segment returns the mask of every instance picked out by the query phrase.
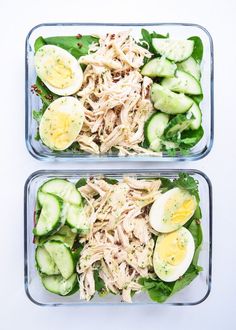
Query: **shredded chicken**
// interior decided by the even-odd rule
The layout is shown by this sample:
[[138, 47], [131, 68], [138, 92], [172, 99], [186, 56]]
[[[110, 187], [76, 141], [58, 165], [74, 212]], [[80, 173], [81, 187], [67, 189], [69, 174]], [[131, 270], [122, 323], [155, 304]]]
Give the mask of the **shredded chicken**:
[[141, 290], [141, 286], [138, 282], [139, 278], [149, 276], [149, 273], [153, 271], [152, 261], [152, 257], [154, 246], [154, 242], [152, 238], [152, 231], [148, 221], [149, 207], [160, 193], [160, 180], [139, 180], [129, 177], [125, 177], [115, 184], [110, 184], [102, 178], [91, 178], [87, 180], [87, 184], [79, 189], [82, 195], [92, 207], [88, 221], [91, 225], [90, 232], [80, 239], [84, 246], [77, 267], [77, 271], [80, 276], [80, 295], [81, 299], [89, 300], [95, 293], [94, 270], [98, 271], [99, 277], [104, 281], [106, 290], [115, 293], [120, 293], [123, 301], [131, 302], [131, 298], [132, 292], [137, 292]]
[[160, 154], [140, 146], [144, 139], [144, 124], [150, 114], [153, 110], [153, 106], [150, 99], [150, 87], [152, 83], [151, 79], [147, 77], [143, 77], [140, 72], [140, 68], [144, 62], [144, 58], [150, 58], [152, 54], [146, 49], [137, 44], [130, 34], [130, 30], [114, 34], [107, 34], [99, 38], [99, 44], [91, 44], [89, 50], [89, 54], [80, 58], [80, 63], [86, 65], [82, 87], [77, 94], [86, 109], [85, 114], [85, 120], [81, 131], [76, 140], [78, 141], [82, 150], [95, 154], [101, 154], [109, 152], [114, 148], [118, 151], [120, 155], [139, 154]]

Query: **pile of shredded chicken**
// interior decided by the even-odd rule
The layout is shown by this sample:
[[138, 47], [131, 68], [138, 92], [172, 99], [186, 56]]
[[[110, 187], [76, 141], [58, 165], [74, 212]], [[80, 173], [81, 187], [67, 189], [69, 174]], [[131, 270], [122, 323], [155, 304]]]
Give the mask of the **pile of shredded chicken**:
[[115, 294], [121, 294], [123, 302], [131, 302], [131, 291], [136, 292], [141, 290], [141, 286], [138, 282], [140, 277], [147, 277], [153, 275], [152, 254], [153, 256], [154, 243], [152, 236], [153, 230], [149, 224], [149, 214], [150, 204], [153, 203], [160, 193], [159, 189], [161, 184], [160, 180], [140, 180], [130, 177], [125, 177], [115, 184], [109, 184], [104, 178], [91, 178], [87, 180], [87, 184], [79, 189], [82, 195], [86, 200], [86, 211], [89, 215], [90, 230], [88, 234], [79, 240], [84, 245], [79, 262], [77, 266], [77, 271], [80, 276], [80, 298], [88, 300], [95, 294], [95, 288], [94, 271], [97, 270], [100, 278], [104, 281], [106, 290]]
[[99, 43], [90, 45], [89, 54], [80, 58], [80, 63], [86, 65], [82, 87], [78, 94], [85, 108], [85, 120], [81, 131], [77, 139], [80, 145], [81, 149], [93, 154], [101, 154], [109, 152], [114, 148], [122, 155], [143, 153], [154, 154], [158, 153], [141, 147], [140, 144], [144, 139], [144, 124], [150, 114], [153, 110], [153, 106], [150, 99], [150, 87], [152, 83], [151, 79], [147, 77], [143, 77], [140, 72], [140, 68], [144, 62], [144, 58], [150, 58], [152, 53], [137, 44], [130, 34], [130, 31], [126, 31], [115, 34], [110, 34], [100, 37]]

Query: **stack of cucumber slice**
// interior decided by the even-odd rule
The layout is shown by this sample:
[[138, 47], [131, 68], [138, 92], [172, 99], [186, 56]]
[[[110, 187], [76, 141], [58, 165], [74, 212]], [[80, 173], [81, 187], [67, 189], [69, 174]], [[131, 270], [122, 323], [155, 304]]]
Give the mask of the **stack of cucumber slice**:
[[[146, 121], [144, 131], [146, 144], [154, 151], [162, 151], [172, 149], [178, 150], [183, 149], [187, 150], [194, 146], [201, 138], [203, 134], [203, 130], [201, 126], [202, 118], [202, 114], [199, 106], [199, 102], [202, 98], [202, 90], [200, 81], [201, 75], [201, 71], [200, 64], [202, 56], [198, 52], [196, 57], [195, 41], [197, 37], [193, 37], [185, 40], [176, 40], [168, 38], [152, 38], [152, 45], [156, 52], [155, 57], [146, 63], [141, 71], [142, 75], [148, 76], [154, 80], [151, 90], [151, 98], [156, 112]], [[198, 37], [198, 46], [200, 42], [202, 48], [201, 40]]]
[[41, 186], [38, 191], [37, 198], [36, 224], [33, 231], [37, 245], [35, 253], [35, 257], [36, 265], [40, 275], [44, 287], [49, 291], [63, 296], [74, 293], [78, 290], [78, 284], [77, 275], [75, 269], [78, 257], [79, 250], [74, 248], [75, 241], [78, 234], [83, 234], [88, 232], [89, 226], [84, 210], [81, 194], [76, 188], [74, 184], [64, 179], [57, 178], [48, 181]]

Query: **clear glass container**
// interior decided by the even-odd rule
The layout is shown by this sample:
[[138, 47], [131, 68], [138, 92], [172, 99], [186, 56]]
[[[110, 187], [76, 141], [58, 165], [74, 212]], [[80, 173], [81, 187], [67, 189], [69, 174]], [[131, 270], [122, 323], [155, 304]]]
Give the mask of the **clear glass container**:
[[[27, 148], [32, 155], [39, 160], [57, 161], [77, 161], [160, 161], [172, 161], [195, 160], [200, 159], [207, 155], [211, 149], [213, 141], [213, 114], [214, 110], [213, 97], [213, 44], [212, 39], [208, 31], [203, 27], [197, 24], [177, 23], [125, 24], [72, 23], [51, 23], [49, 24], [42, 24], [35, 27], [28, 34], [26, 40], [25, 67], [26, 71], [25, 76], [25, 93], [26, 97], [25, 101], [25, 136]], [[83, 34], [103, 34], [131, 29], [131, 33], [137, 40], [141, 35], [141, 28], [145, 28], [151, 31], [156, 31], [162, 34], [170, 33], [171, 37], [176, 38], [187, 38], [191, 36], [198, 36], [202, 39], [204, 47], [204, 53], [202, 63], [202, 77], [201, 81], [204, 97], [201, 103], [201, 107], [203, 115], [202, 124], [205, 133], [201, 140], [186, 156], [178, 155], [173, 157], [164, 153], [162, 157], [141, 155], [129, 156], [119, 156], [114, 153], [99, 155], [93, 155], [82, 152], [75, 153], [71, 152], [54, 152], [35, 139], [37, 128], [37, 124], [32, 115], [33, 110], [39, 110], [41, 106], [41, 102], [38, 96], [32, 94], [30, 90], [36, 79], [36, 74], [34, 66], [34, 42], [40, 36], [46, 37], [53, 36], [59, 36]]]
[[[203, 266], [203, 271], [199, 275], [192, 283], [181, 291], [174, 295], [163, 304], [170, 305], [193, 305], [198, 304], [204, 301], [210, 293], [211, 285], [212, 241], [212, 191], [211, 184], [207, 176], [202, 172], [195, 170], [172, 170], [163, 169], [159, 170], [145, 170], [141, 171], [127, 170], [91, 170], [87, 171], [83, 170], [44, 170], [33, 173], [27, 180], [25, 185], [24, 208], [24, 272], [25, 290], [27, 295], [31, 301], [38, 305], [57, 306], [62, 305], [66, 306], [77, 305], [104, 305], [126, 304], [120, 301], [120, 297], [110, 294], [104, 297], [95, 296], [91, 301], [87, 302], [80, 300], [78, 292], [71, 296], [64, 297], [53, 294], [45, 290], [41, 282], [35, 267], [35, 258], [34, 260], [35, 247], [32, 230], [34, 226], [34, 214], [37, 190], [41, 184], [47, 180], [55, 177], [66, 178], [75, 183], [80, 177], [101, 176], [110, 177], [119, 179], [124, 175], [138, 178], [165, 177], [172, 179], [176, 178], [180, 172], [188, 173], [194, 177], [199, 182], [200, 204], [202, 211], [203, 244], [199, 259], [199, 265]], [[140, 304], [158, 304], [150, 300], [147, 294], [143, 292], [133, 296], [133, 305]]]

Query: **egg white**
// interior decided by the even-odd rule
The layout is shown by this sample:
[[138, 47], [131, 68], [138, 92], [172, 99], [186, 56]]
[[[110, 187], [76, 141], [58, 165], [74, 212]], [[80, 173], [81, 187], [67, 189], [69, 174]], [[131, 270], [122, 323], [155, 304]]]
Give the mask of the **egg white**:
[[52, 102], [49, 106], [44, 113], [40, 122], [39, 129], [40, 138], [44, 144], [53, 150], [64, 150], [68, 148], [75, 140], [79, 133], [82, 127], [84, 120], [84, 108], [80, 101], [76, 98], [71, 96], [61, 97]]
[[158, 251], [160, 243], [167, 235], [171, 235], [173, 233], [164, 234], [160, 234], [157, 239], [154, 252], [153, 258], [153, 262], [154, 270], [157, 276], [162, 280], [166, 282], [171, 282], [176, 280], [180, 277], [186, 272], [192, 261], [194, 253], [195, 247], [194, 240], [192, 234], [184, 226], [176, 231], [181, 238], [185, 240], [186, 247], [186, 254], [184, 259], [177, 265], [173, 265], [161, 259]]
[[[63, 96], [75, 94], [80, 88], [82, 84], [83, 80], [83, 72], [79, 63], [78, 60], [67, 51], [57, 46], [51, 45], [44, 45], [37, 51], [34, 58], [36, 71], [38, 76], [44, 83], [50, 91], [58, 95]], [[53, 86], [51, 81], [53, 81], [56, 85], [57, 86]]]
[[[164, 193], [159, 196], [153, 204], [150, 210], [149, 215], [149, 220], [150, 224], [153, 228], [155, 230], [161, 233], [167, 233], [176, 230], [181, 227], [191, 218], [195, 211], [197, 204], [195, 196], [190, 195], [188, 192], [176, 187], [176, 188], [171, 189]], [[190, 199], [193, 201], [194, 207], [188, 217], [185, 218], [185, 220], [179, 223], [175, 223], [172, 221], [166, 221], [165, 217], [166, 215], [166, 205], [172, 201], [172, 205], [176, 201], [177, 203], [188, 199]]]

